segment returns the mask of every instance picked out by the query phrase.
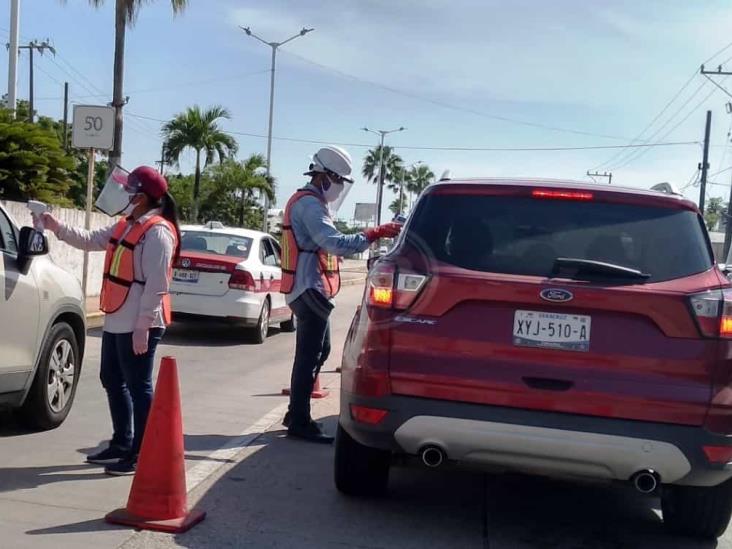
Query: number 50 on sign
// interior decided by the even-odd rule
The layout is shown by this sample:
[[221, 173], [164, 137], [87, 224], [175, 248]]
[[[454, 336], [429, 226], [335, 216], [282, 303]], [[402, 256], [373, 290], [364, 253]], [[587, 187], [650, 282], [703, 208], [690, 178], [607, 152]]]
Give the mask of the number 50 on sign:
[[113, 148], [114, 132], [114, 108], [106, 106], [86, 105], [75, 105], [73, 113], [72, 143], [75, 148], [87, 149], [108, 150]]

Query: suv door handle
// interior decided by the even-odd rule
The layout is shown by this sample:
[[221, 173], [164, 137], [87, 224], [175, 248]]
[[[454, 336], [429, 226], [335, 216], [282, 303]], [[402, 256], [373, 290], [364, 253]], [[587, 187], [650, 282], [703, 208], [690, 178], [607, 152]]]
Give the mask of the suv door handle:
[[552, 391], [566, 391], [570, 389], [574, 386], [574, 382], [565, 380], [549, 378], [527, 377], [522, 377], [522, 381], [529, 387], [534, 389]]

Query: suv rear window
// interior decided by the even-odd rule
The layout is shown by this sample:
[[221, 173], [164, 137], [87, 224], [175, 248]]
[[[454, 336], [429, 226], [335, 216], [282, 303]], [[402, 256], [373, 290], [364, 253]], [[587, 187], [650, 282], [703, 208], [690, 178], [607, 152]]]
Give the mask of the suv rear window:
[[675, 279], [706, 271], [713, 266], [713, 262], [700, 220], [693, 211], [612, 203], [545, 200], [523, 197], [508, 197], [450, 194], [429, 194], [421, 200], [410, 224], [406, 240], [439, 261], [471, 270], [522, 275], [550, 277], [556, 258], [574, 258], [601, 261], [639, 270], [650, 275], [649, 282]]

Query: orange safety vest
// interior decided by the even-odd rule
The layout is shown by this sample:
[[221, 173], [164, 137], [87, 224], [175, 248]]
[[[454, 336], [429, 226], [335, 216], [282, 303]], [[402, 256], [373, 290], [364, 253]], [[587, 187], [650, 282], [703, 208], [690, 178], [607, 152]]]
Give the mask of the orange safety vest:
[[[161, 216], [153, 215], [143, 223], [135, 223], [126, 235], [122, 237], [128, 226], [127, 219], [121, 219], [114, 228], [111, 238], [107, 246], [104, 267], [103, 280], [100, 298], [100, 310], [106, 313], [114, 313], [122, 307], [126, 300], [133, 282], [144, 285], [146, 283], [135, 278], [134, 265], [134, 249], [146, 232], [156, 224], [167, 224], [175, 240], [177, 238], [175, 229], [171, 223]], [[170, 294], [165, 294], [162, 298], [162, 307], [164, 320], [166, 325], [171, 323], [171, 317]], [[169, 279], [172, 274], [172, 264], [168, 272]]]
[[286, 206], [283, 219], [281, 243], [281, 264], [282, 276], [280, 293], [289, 294], [294, 286], [299, 253], [315, 253], [318, 257], [318, 264], [324, 289], [327, 297], [333, 297], [339, 292], [341, 284], [339, 269], [339, 262], [337, 257], [320, 248], [313, 250], [304, 250], [298, 246], [291, 224], [291, 209], [297, 201], [306, 196], [313, 196], [324, 203], [323, 198], [313, 191], [300, 189], [291, 197]]

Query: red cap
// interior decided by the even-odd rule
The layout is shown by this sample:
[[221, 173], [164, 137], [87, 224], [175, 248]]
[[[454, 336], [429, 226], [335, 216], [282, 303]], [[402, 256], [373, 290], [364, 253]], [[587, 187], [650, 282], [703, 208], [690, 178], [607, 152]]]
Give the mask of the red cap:
[[142, 192], [154, 199], [160, 199], [168, 191], [168, 184], [164, 176], [159, 173], [156, 169], [148, 166], [140, 166], [131, 172], [128, 177], [127, 186], [132, 188], [137, 192]]

